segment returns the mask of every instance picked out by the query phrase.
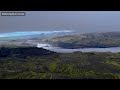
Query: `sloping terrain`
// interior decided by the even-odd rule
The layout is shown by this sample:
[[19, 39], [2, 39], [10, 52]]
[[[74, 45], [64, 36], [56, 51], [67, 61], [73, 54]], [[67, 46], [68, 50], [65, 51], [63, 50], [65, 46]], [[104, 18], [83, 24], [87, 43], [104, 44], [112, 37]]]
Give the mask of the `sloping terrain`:
[[54, 38], [46, 39], [45, 42], [51, 44], [51, 45], [60, 47], [65, 48], [72, 48], [70, 49], [76, 48], [74, 49], [79, 48], [100, 48], [115, 47], [119, 47], [120, 45], [120, 32], [107, 32], [105, 33], [96, 33], [80, 34], [73, 35], [63, 36], [56, 37]]
[[[120, 79], [120, 53], [108, 53], [110, 52], [102, 53], [84, 53], [78, 52], [66, 54], [60, 54], [52, 52], [48, 53], [49, 51], [44, 50], [42, 49], [38, 49], [40, 54], [36, 53], [36, 50], [33, 50], [33, 48], [27, 48], [28, 51], [22, 48], [18, 49], [11, 49], [9, 53], [13, 53], [7, 56], [1, 56], [0, 59], [0, 79]], [[3, 48], [2, 52], [6, 52], [5, 48], [4, 50]], [[18, 55], [16, 56], [14, 52], [17, 52]], [[23, 53], [22, 50], [25, 50]], [[32, 54], [31, 56], [31, 52], [32, 50]], [[24, 56], [26, 57], [23, 57]]]
[[[22, 47], [20, 43], [19, 46], [10, 44], [2, 44], [4, 45], [0, 47], [0, 79], [120, 79], [120, 53], [102, 52], [94, 52], [84, 53], [80, 52], [68, 53], [64, 53], [62, 54], [53, 52], [45, 49], [39, 48], [25, 44], [24, 43]], [[43, 41], [47, 43], [65, 48], [75, 48], [94, 47], [109, 47], [120, 46], [120, 33], [116, 32], [110, 32], [108, 33], [95, 33], [72, 35], [63, 36], [46, 39]], [[33, 40], [39, 40], [38, 38], [34, 38]]]
[[11, 48], [5, 47], [1, 47], [0, 50], [0, 58], [9, 57], [21, 57], [25, 58], [29, 56], [37, 56], [35, 57], [40, 56], [38, 57], [42, 56], [46, 56], [51, 55], [56, 53], [42, 48], [32, 47], [17, 47], [13, 48], [9, 47]]
[[11, 46], [16, 46], [14, 47], [19, 46], [19, 47], [22, 46], [20, 47], [32, 46], [36, 47], [37, 45], [37, 43], [43, 43], [43, 40], [47, 38], [52, 38], [53, 37], [60, 36], [71, 35], [75, 33], [72, 31], [67, 30], [63, 30], [61, 31], [37, 31], [23, 32], [17, 32], [3, 33], [0, 34], [0, 47], [4, 46], [8, 47], [6, 46], [10, 47]]

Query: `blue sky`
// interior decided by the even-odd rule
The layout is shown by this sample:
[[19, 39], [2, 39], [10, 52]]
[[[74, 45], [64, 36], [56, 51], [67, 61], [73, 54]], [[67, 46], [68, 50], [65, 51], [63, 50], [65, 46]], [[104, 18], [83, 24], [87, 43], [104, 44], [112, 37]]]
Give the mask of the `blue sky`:
[[72, 30], [83, 33], [88, 32], [97, 32], [114, 31], [120, 31], [120, 11], [28, 11], [27, 13], [26, 11], [26, 16], [0, 16], [0, 33], [12, 32], [31, 31], [48, 31], [65, 30]]

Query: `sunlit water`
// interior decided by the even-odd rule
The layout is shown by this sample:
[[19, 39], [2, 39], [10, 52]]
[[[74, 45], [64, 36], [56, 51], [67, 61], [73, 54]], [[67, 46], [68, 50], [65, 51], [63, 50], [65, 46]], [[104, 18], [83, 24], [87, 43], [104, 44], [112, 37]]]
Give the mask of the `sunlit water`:
[[37, 46], [38, 48], [42, 48], [52, 51], [60, 53], [70, 53], [79, 51], [84, 52], [111, 52], [115, 53], [120, 52], [120, 47], [116, 47], [106, 48], [87, 48], [73, 49], [65, 49], [58, 47], [53, 47], [49, 44], [38, 44]]

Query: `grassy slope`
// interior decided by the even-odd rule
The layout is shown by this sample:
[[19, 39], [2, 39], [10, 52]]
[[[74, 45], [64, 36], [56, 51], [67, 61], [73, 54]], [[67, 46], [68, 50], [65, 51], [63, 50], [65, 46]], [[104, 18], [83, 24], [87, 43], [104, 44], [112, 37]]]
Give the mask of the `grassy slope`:
[[64, 54], [51, 54], [47, 56], [32, 56], [28, 54], [26, 58], [18, 57], [15, 56], [3, 57], [0, 58], [0, 78], [3, 79], [87, 79], [85, 78], [90, 79], [119, 79], [120, 77], [120, 53], [112, 53], [108, 52], [104, 53], [88, 53], [74, 52], [76, 53]]
[[120, 45], [120, 32], [109, 32], [105, 33], [92, 33], [86, 34], [76, 35], [72, 35], [60, 37], [51, 38], [46, 40], [46, 42], [47, 42], [56, 46], [59, 46], [65, 48], [79, 48], [94, 47], [119, 47]]
[[[27, 55], [24, 59], [20, 53], [19, 57], [14, 56], [4, 57], [0, 57], [0, 78], [3, 79], [57, 79], [79, 79], [77, 78], [84, 79], [97, 79], [120, 79], [120, 53], [112, 53], [108, 52], [102, 53], [83, 53], [79, 52], [68, 54], [56, 54], [45, 56], [32, 56], [27, 53]], [[98, 34], [89, 34], [74, 36], [68, 36], [50, 39], [54, 41], [49, 41], [50, 43], [52, 42], [57, 43], [61, 41], [65, 46], [66, 44], [64, 43], [66, 43], [75, 47], [72, 48], [84, 47], [82, 46], [89, 47], [90, 47], [92, 44], [96, 46], [96, 43], [100, 45], [105, 45], [109, 47], [110, 45], [115, 46], [115, 45], [118, 46], [120, 45], [120, 33], [102, 33]], [[90, 45], [90, 46], [86, 46], [86, 45]], [[16, 49], [16, 46], [12, 46], [15, 47]], [[1, 51], [4, 52], [4, 50]]]

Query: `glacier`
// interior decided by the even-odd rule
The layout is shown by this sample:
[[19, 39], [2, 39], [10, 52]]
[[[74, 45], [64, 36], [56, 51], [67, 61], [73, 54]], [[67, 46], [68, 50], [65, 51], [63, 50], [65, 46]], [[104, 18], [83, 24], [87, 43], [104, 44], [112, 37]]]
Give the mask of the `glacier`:
[[41, 34], [47, 35], [51, 34], [55, 34], [59, 33], [57, 34], [62, 33], [71, 33], [73, 31], [69, 30], [62, 30], [60, 31], [30, 31], [20, 32], [16, 32], [4, 33], [0, 33], [0, 37], [7, 37], [20, 36], [33, 35], [43, 35]]

